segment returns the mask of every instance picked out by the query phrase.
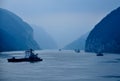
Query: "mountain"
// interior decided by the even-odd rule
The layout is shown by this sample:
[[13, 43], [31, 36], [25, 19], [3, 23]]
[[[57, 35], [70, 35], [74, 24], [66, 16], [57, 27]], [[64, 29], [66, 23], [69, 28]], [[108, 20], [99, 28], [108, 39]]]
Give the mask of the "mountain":
[[77, 49], [84, 50], [85, 48], [85, 43], [87, 38], [89, 34], [90, 33], [87, 33], [83, 35], [78, 39], [69, 44], [70, 45], [65, 46], [64, 50], [65, 49], [67, 49], [72, 50]]
[[53, 38], [41, 27], [34, 25], [32, 25], [32, 27], [34, 31], [34, 35], [35, 39], [40, 46], [41, 46], [41, 49], [57, 49], [57, 45]]
[[116, 9], [109, 14], [98, 23], [90, 33], [87, 39], [85, 49], [87, 52], [97, 52], [102, 51], [100, 52], [115, 53], [120, 53], [120, 7]]
[[30, 27], [32, 26], [30, 26], [19, 17], [11, 12], [7, 10], [0, 8], [0, 51], [11, 51], [22, 50], [26, 50], [31, 48], [36, 49], [40, 49], [38, 44], [36, 42], [33, 37], [33, 29]]

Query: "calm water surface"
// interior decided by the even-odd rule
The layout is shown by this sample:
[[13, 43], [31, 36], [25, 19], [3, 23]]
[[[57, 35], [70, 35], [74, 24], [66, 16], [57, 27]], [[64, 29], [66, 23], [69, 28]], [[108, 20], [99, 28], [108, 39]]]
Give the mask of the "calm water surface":
[[12, 52], [4, 53], [0, 54], [0, 81], [120, 81], [120, 55], [112, 54], [106, 54], [102, 57], [97, 57], [95, 54], [89, 53], [80, 52], [82, 53], [76, 53], [72, 51], [56, 51], [52, 50], [50, 51], [46, 50], [44, 51], [36, 51], [43, 60], [42, 62], [31, 63], [27, 62], [15, 63], [9, 63], [7, 62], [7, 58], [11, 58], [13, 56], [19, 58], [24, 56], [23, 52]]

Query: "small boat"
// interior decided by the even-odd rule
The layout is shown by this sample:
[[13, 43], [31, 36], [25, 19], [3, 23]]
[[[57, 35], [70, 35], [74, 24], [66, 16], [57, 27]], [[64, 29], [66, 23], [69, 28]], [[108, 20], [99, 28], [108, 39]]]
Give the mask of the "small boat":
[[97, 53], [96, 56], [104, 56], [103, 53]]
[[38, 54], [34, 54], [32, 49], [28, 50], [30, 51], [25, 51], [25, 57], [23, 58], [17, 58], [13, 57], [9, 59], [7, 59], [9, 63], [10, 62], [35, 62], [42, 61], [44, 60], [39, 57], [38, 58]]
[[77, 53], [80, 53], [80, 50], [78, 49], [73, 50]]
[[59, 49], [59, 51], [62, 51], [62, 49]]

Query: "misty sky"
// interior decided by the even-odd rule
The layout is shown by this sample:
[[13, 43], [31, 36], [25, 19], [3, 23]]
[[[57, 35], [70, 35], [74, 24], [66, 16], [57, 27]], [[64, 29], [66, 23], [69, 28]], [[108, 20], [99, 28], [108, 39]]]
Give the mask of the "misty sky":
[[104, 17], [113, 10], [120, 6], [120, 0], [0, 0], [0, 7], [7, 9], [13, 12], [22, 18], [22, 19], [30, 24], [34, 24], [38, 26], [43, 27], [55, 40], [58, 43], [59, 47], [62, 47], [67, 44], [78, 38], [85, 33], [89, 31]]

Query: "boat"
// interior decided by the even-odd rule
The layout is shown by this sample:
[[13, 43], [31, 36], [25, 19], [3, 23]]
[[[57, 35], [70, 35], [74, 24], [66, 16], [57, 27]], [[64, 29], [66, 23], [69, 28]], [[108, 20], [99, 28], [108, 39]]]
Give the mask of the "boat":
[[73, 50], [77, 53], [80, 53], [80, 50], [78, 49]]
[[7, 59], [9, 63], [10, 62], [35, 62], [42, 61], [44, 60], [37, 56], [39, 54], [34, 54], [32, 49], [28, 50], [30, 51], [25, 51], [25, 57], [23, 58], [17, 58], [13, 57], [9, 59]]
[[62, 51], [62, 49], [59, 49], [59, 51]]
[[34, 62], [43, 61], [43, 59], [39, 58], [34, 59], [26, 58], [17, 58], [13, 57], [13, 58], [8, 59], [8, 62]]
[[103, 53], [97, 53], [96, 56], [104, 56]]

